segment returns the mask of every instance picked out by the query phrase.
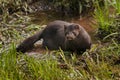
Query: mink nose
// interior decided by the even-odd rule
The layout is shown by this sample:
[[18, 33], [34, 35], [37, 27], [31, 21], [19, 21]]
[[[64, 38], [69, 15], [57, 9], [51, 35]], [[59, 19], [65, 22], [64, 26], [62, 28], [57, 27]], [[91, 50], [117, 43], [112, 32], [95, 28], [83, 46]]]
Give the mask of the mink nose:
[[73, 40], [73, 37], [72, 37], [68, 35], [66, 36], [67, 40]]
[[71, 32], [70, 32], [66, 34], [66, 39], [69, 40], [73, 40], [75, 37], [73, 33]]

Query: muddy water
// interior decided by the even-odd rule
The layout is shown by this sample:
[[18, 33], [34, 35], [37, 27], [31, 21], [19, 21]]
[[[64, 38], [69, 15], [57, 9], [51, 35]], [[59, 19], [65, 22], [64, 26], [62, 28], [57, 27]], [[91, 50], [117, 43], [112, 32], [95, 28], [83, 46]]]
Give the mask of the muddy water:
[[94, 42], [95, 40], [93, 36], [95, 33], [96, 28], [94, 26], [95, 22], [96, 23], [93, 17], [88, 15], [84, 17], [79, 17], [81, 16], [75, 17], [73, 17], [63, 16], [58, 13], [54, 13], [51, 11], [52, 12], [48, 11], [46, 12], [37, 12], [33, 14], [30, 14], [30, 17], [32, 17], [32, 22], [35, 24], [45, 25], [52, 21], [57, 20], [61, 20], [71, 22], [77, 23], [84, 27], [86, 30], [91, 36], [93, 40]]
[[[95, 32], [96, 28], [92, 26], [95, 24], [95, 21], [93, 17], [89, 16], [82, 17], [78, 16], [79, 17], [73, 17], [63, 16], [58, 13], [54, 13], [51, 11], [52, 12], [48, 11], [50, 12], [37, 12], [33, 14], [28, 15], [31, 17], [32, 17], [32, 23], [34, 24], [45, 25], [52, 21], [57, 20], [64, 20], [65, 21], [77, 23], [84, 27], [85, 29], [90, 35], [92, 39], [92, 41], [93, 43], [97, 41], [96, 40], [94, 37]], [[43, 53], [45, 50], [44, 49], [40, 50], [41, 48], [42, 47], [38, 48], [37, 46], [37, 48], [32, 50], [32, 52], [36, 52]], [[31, 52], [30, 50], [29, 54]]]

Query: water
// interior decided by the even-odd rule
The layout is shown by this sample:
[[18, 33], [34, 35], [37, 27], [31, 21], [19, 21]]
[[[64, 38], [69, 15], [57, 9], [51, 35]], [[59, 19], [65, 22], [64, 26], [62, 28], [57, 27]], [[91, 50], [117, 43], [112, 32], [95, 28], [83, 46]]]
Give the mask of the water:
[[35, 24], [41, 24], [41, 25], [45, 24], [43, 25], [47, 24], [52, 21], [57, 20], [61, 20], [71, 22], [77, 23], [84, 27], [87, 31], [89, 33], [90, 33], [94, 32], [96, 28], [92, 26], [94, 25], [92, 24], [95, 24], [96, 23], [93, 17], [91, 16], [79, 17], [81, 16], [73, 17], [63, 16], [58, 13], [55, 13], [51, 11], [46, 11], [48, 12], [38, 12], [31, 14], [30, 13], [30, 17], [32, 17], [32, 22]]

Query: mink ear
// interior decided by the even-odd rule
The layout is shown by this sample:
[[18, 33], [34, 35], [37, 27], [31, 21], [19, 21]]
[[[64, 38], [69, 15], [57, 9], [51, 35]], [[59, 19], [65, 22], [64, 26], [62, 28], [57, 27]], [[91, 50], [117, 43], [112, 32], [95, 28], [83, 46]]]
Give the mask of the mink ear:
[[80, 29], [79, 24], [76, 24], [75, 27], [75, 29]]

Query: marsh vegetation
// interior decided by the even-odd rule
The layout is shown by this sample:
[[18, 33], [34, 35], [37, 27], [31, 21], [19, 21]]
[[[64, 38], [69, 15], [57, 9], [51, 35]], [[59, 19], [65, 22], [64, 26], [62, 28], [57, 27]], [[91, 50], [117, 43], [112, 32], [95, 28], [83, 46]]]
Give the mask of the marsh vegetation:
[[[119, 80], [120, 78], [120, 0], [65, 0], [31, 0], [0, 0], [0, 80]], [[64, 20], [71, 22], [75, 22], [80, 24], [89, 32], [92, 37], [93, 42], [92, 49], [88, 50], [81, 55], [71, 54], [69, 52], [65, 52], [61, 50], [62, 49], [56, 51], [42, 50], [39, 48], [31, 50], [33, 53], [37, 52], [36, 54], [32, 54], [29, 52], [25, 54], [17, 52], [16, 51], [15, 49], [18, 44], [26, 38], [31, 35], [32, 35], [44, 27], [47, 23], [57, 19]]]

